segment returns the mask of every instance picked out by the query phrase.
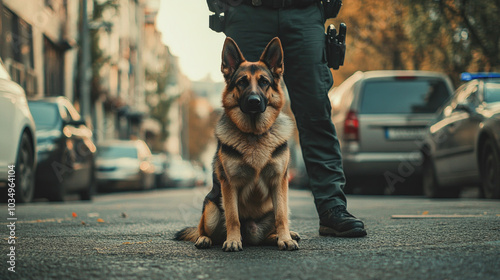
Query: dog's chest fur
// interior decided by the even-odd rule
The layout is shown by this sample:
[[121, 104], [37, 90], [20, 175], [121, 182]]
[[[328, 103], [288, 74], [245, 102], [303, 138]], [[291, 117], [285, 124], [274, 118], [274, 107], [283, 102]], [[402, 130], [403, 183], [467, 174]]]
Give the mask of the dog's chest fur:
[[264, 181], [269, 181], [270, 177], [284, 173], [288, 159], [289, 151], [288, 153], [287, 141], [293, 132], [293, 124], [289, 117], [281, 113], [269, 130], [265, 133], [258, 135], [241, 132], [233, 122], [224, 114], [215, 129], [215, 133], [220, 145], [220, 151], [225, 172], [230, 182], [238, 187], [241, 185], [250, 185], [258, 183], [259, 179], [266, 177]]

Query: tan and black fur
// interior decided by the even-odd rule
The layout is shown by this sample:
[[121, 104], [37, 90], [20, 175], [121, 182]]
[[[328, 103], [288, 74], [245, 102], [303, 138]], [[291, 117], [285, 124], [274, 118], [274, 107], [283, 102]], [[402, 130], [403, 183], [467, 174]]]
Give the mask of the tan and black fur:
[[286, 142], [293, 132], [293, 122], [281, 112], [286, 99], [280, 85], [283, 69], [283, 52], [279, 38], [275, 38], [267, 45], [258, 62], [247, 62], [238, 47], [231, 38], [226, 38], [223, 49], [221, 70], [227, 83], [222, 98], [224, 112], [214, 131], [219, 144], [214, 159], [213, 167], [220, 184], [218, 196], [207, 196], [204, 203], [202, 216], [197, 228], [187, 228], [178, 232], [175, 239], [193, 241], [197, 248], [208, 248], [213, 244], [223, 244], [223, 251], [242, 251], [242, 244], [259, 245], [278, 245], [279, 250], [298, 250], [299, 235], [289, 230], [288, 211], [288, 191], [287, 168], [289, 161], [289, 150]]

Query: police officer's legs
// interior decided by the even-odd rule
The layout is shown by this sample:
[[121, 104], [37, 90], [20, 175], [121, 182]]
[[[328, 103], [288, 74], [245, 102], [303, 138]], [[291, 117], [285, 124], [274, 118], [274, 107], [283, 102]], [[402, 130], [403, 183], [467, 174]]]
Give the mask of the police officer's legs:
[[303, 9], [286, 9], [280, 10], [279, 35], [284, 47], [284, 76], [298, 128], [301, 147], [310, 182], [320, 220], [320, 234], [343, 236], [366, 236], [363, 223], [347, 212], [346, 207], [346, 198], [343, 190], [345, 183], [339, 142], [331, 118], [331, 107], [327, 92], [333, 84], [331, 73], [326, 62], [324, 29], [322, 12], [320, 6], [312, 5]]
[[226, 14], [226, 23], [225, 34], [236, 42], [246, 60], [251, 61], [258, 61], [262, 53], [267, 45], [274, 37], [278, 37], [278, 10], [264, 7], [254, 7], [247, 5], [242, 5], [235, 7], [230, 7], [228, 12]]
[[330, 102], [327, 95], [333, 81], [324, 56], [324, 31], [322, 14], [319, 6], [313, 5], [303, 9], [283, 9], [279, 10], [241, 5], [230, 10], [227, 14], [225, 34], [236, 41], [246, 59], [252, 61], [258, 60], [263, 49], [272, 38], [277, 36], [281, 39], [284, 50], [284, 77], [291, 100], [292, 109], [296, 118], [303, 155], [310, 181], [310, 186], [314, 196], [317, 209], [320, 216], [320, 233], [344, 236], [366, 236], [363, 223], [348, 213], [345, 208], [346, 200], [343, 189], [345, 182], [339, 145], [335, 130], [330, 118], [331, 112]]
[[345, 183], [339, 144], [334, 126], [331, 121], [331, 108], [328, 96], [328, 91], [333, 84], [333, 80], [324, 55], [325, 41], [322, 15], [318, 6], [312, 5], [303, 9], [284, 9], [280, 11], [280, 35], [284, 48], [285, 68], [284, 77], [290, 97], [292, 109], [296, 119], [304, 160], [310, 180], [310, 186], [314, 196], [317, 209], [320, 215], [332, 208], [339, 205], [346, 205], [346, 199], [342, 189]]

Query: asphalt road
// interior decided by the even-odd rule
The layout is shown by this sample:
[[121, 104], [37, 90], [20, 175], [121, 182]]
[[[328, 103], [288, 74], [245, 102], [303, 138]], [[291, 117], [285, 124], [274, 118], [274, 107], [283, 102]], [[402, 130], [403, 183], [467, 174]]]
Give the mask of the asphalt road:
[[[348, 209], [365, 222], [368, 236], [363, 238], [344, 238], [324, 237], [318, 236], [318, 221], [311, 195], [308, 191], [291, 190], [290, 196], [292, 229], [301, 234], [300, 251], [278, 251], [276, 247], [244, 247], [243, 252], [225, 253], [220, 246], [205, 250], [197, 250], [192, 243], [172, 241], [174, 232], [186, 226], [196, 225], [201, 211], [201, 204], [207, 189], [206, 188], [102, 194], [90, 202], [73, 201], [62, 203], [39, 202], [26, 205], [16, 205], [15, 244], [8, 244], [10, 235], [7, 205], [0, 205], [1, 233], [0, 279], [500, 279], [500, 201], [473, 199], [432, 200], [416, 197], [348, 196]], [[12, 257], [12, 245], [15, 250], [15, 263], [7, 263]], [[7, 270], [15, 264], [14, 272]], [[397, 219], [393, 215], [404, 215]]]

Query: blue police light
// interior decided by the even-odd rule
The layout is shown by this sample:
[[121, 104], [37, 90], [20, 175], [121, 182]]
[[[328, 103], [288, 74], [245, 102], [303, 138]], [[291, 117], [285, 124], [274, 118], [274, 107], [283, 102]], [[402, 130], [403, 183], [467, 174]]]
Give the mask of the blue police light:
[[476, 79], [481, 79], [496, 78], [500, 78], [500, 73], [486, 72], [473, 73], [463, 72], [465, 73], [461, 73], [461, 80], [464, 81], [470, 81]]

